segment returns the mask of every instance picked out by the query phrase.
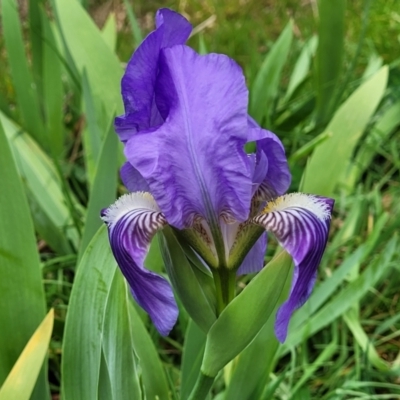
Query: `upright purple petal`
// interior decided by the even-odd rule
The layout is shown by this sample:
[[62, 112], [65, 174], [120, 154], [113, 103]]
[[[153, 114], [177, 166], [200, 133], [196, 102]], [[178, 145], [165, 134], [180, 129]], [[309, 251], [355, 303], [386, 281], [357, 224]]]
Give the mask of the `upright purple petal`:
[[254, 218], [253, 221], [274, 233], [280, 243], [293, 258], [295, 267], [291, 290], [288, 300], [279, 308], [276, 319], [275, 330], [278, 339], [282, 342], [286, 339], [288, 326], [293, 311], [300, 307], [309, 297], [315, 281], [318, 266], [321, 260], [327, 242], [331, 216], [334, 200], [316, 196], [296, 193], [280, 197], [273, 201], [269, 202], [261, 214]]
[[282, 195], [288, 190], [291, 181], [291, 177], [283, 145], [277, 136], [273, 133], [261, 128], [249, 117], [249, 124], [248, 141], [256, 141], [256, 161], [253, 182], [259, 184], [258, 191], [260, 196], [266, 200]]
[[243, 149], [247, 136], [247, 101], [248, 95], [243, 74], [237, 64], [226, 56], [214, 54], [200, 56], [187, 46], [177, 46], [162, 50], [159, 62], [160, 73], [157, 79], [156, 98], [157, 106], [166, 123], [150, 133], [137, 133], [126, 143], [125, 154], [130, 163], [138, 170], [150, 186], [151, 192], [170, 224], [180, 229], [191, 226], [196, 216], [200, 215], [208, 221], [217, 220], [222, 214], [241, 222], [248, 217], [251, 196], [251, 176], [249, 160]]
[[137, 49], [128, 63], [125, 73], [122, 79], [122, 95], [125, 107], [125, 115], [115, 118], [115, 128], [120, 137], [121, 141], [125, 142], [135, 133], [143, 129], [147, 129], [153, 126], [157, 126], [163, 122], [155, 105], [154, 100], [154, 88], [158, 71], [158, 62], [160, 51], [163, 48], [185, 43], [191, 32], [191, 25], [183, 16], [169, 9], [161, 9], [157, 12], [156, 19], [156, 30], [150, 33]]
[[161, 45], [162, 48], [171, 47], [175, 45], [184, 44], [189, 37], [192, 30], [192, 26], [183, 16], [178, 13], [166, 8], [162, 8], [157, 11], [156, 16], [156, 29], [158, 29], [162, 26], [164, 27], [163, 38]]
[[168, 335], [177, 320], [178, 310], [170, 284], [162, 277], [144, 268], [143, 263], [147, 254], [150, 242], [155, 233], [166, 224], [165, 219], [150, 194], [141, 192], [121, 196], [112, 206], [102, 212], [102, 220], [107, 223], [111, 248], [115, 258], [122, 272], [130, 286], [132, 294], [136, 301], [150, 316], [157, 330], [163, 335]]
[[263, 233], [254, 245], [246, 256], [238, 270], [236, 275], [242, 275], [259, 272], [264, 266], [264, 259], [267, 246], [267, 234]]
[[125, 187], [131, 192], [149, 192], [149, 188], [147, 183], [140, 173], [127, 161], [121, 168], [120, 173], [121, 179]]

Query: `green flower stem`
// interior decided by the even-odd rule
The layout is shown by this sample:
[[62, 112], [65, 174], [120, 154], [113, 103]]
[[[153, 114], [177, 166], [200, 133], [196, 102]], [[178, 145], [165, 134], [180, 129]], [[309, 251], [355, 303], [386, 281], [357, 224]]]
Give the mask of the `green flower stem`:
[[235, 271], [224, 268], [217, 269], [212, 269], [216, 289], [217, 307], [217, 315], [219, 316], [228, 304], [232, 301], [235, 296], [236, 276]]
[[200, 375], [199, 375], [196, 383], [188, 399], [189, 400], [205, 400], [212, 386], [214, 381], [214, 377], [210, 377], [200, 372]]

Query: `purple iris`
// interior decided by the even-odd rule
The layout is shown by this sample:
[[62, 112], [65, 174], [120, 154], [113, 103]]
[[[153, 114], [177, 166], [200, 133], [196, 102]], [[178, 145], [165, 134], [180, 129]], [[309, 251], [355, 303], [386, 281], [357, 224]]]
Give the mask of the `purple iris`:
[[[290, 296], [278, 311], [275, 328], [278, 340], [285, 341], [289, 321], [293, 311], [304, 303], [310, 294], [327, 240], [333, 203], [332, 199], [298, 193], [285, 195], [291, 179], [283, 146], [275, 134], [261, 128], [247, 115], [248, 93], [241, 68], [227, 56], [218, 54], [199, 55], [184, 44], [191, 33], [191, 26], [185, 18], [169, 9], [160, 9], [156, 16], [156, 29], [148, 35], [129, 61], [122, 83], [122, 93], [126, 113], [115, 120], [115, 128], [124, 145], [127, 161], [121, 170], [121, 177], [130, 194], [124, 195], [102, 213], [102, 218], [108, 225], [111, 247], [118, 265], [130, 285], [133, 296], [140, 306], [147, 311], [159, 332], [164, 335], [168, 334], [176, 322], [178, 311], [170, 283], [161, 276], [146, 269], [143, 264], [151, 241], [156, 232], [168, 225], [181, 235], [212, 271], [228, 271], [240, 274], [259, 271], [263, 266], [266, 243], [266, 230], [274, 233], [278, 241], [293, 257], [295, 269]], [[255, 142], [256, 152], [248, 155], [243, 147], [250, 142]]]

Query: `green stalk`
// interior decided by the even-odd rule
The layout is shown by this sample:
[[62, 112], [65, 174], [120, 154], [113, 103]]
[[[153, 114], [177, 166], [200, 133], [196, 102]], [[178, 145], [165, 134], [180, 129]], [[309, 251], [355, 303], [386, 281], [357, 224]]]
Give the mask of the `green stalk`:
[[200, 375], [199, 375], [195, 385], [188, 399], [189, 400], [205, 400], [212, 386], [214, 381], [214, 377], [210, 377], [200, 372]]
[[236, 271], [224, 268], [220, 268], [216, 269], [212, 269], [216, 289], [217, 307], [217, 315], [219, 316], [228, 304], [232, 301], [235, 296], [236, 276]]

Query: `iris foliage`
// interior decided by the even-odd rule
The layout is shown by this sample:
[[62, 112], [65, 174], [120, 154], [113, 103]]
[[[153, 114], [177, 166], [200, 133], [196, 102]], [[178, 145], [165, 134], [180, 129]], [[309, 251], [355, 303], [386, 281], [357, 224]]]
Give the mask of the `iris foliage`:
[[[0, 399], [48, 399], [61, 393], [63, 399], [188, 399], [201, 369], [215, 379], [209, 399], [369, 399], [400, 398], [399, 307], [398, 185], [400, 161], [398, 139], [400, 121], [399, 60], [385, 52], [385, 62], [367, 39], [371, 2], [367, 0], [359, 18], [360, 32], [356, 43], [346, 18], [352, 12], [344, 0], [314, 2], [315, 34], [299, 32], [295, 16], [277, 29], [276, 39], [267, 41], [268, 26], [258, 23], [269, 10], [260, 6], [254, 30], [244, 15], [249, 9], [246, 1], [242, 11], [232, 0], [223, 7], [205, 2], [199, 11], [197, 2], [188, 2], [186, 13], [196, 27], [188, 43], [200, 53], [220, 52], [237, 59], [245, 73], [250, 91], [248, 112], [259, 125], [276, 133], [285, 146], [293, 179], [289, 189], [336, 199], [328, 247], [320, 265], [317, 283], [309, 301], [292, 316], [285, 344], [280, 344], [274, 334], [275, 313], [290, 291], [290, 259], [270, 237], [265, 259], [269, 267], [236, 282], [240, 294], [224, 311], [206, 335], [201, 324], [209, 324], [207, 317], [195, 323], [189, 315], [206, 315], [210, 276], [179, 248], [182, 244], [172, 233], [153, 241], [145, 262], [147, 268], [161, 275], [167, 268], [174, 287], [187, 301], [178, 303], [179, 318], [169, 337], [162, 338], [151, 324], [147, 315], [135, 304], [110, 250], [106, 227], [102, 227], [99, 212], [127, 190], [118, 182], [118, 171], [125, 161], [113, 124], [115, 117], [125, 113], [119, 88], [125, 65], [119, 58], [128, 38], [132, 50], [150, 30], [146, 6], [133, 8], [128, 1], [115, 8], [100, 30], [78, 0], [29, 1], [29, 11], [19, 10], [15, 0], [1, 0], [2, 37], [0, 43], [7, 56], [0, 86], [0, 221]], [[400, 15], [387, 1], [388, 41], [399, 48], [395, 25]], [[121, 26], [121, 11], [125, 11], [130, 30]], [[252, 142], [245, 149], [252, 153]], [[264, 298], [267, 291], [273, 301]]]

